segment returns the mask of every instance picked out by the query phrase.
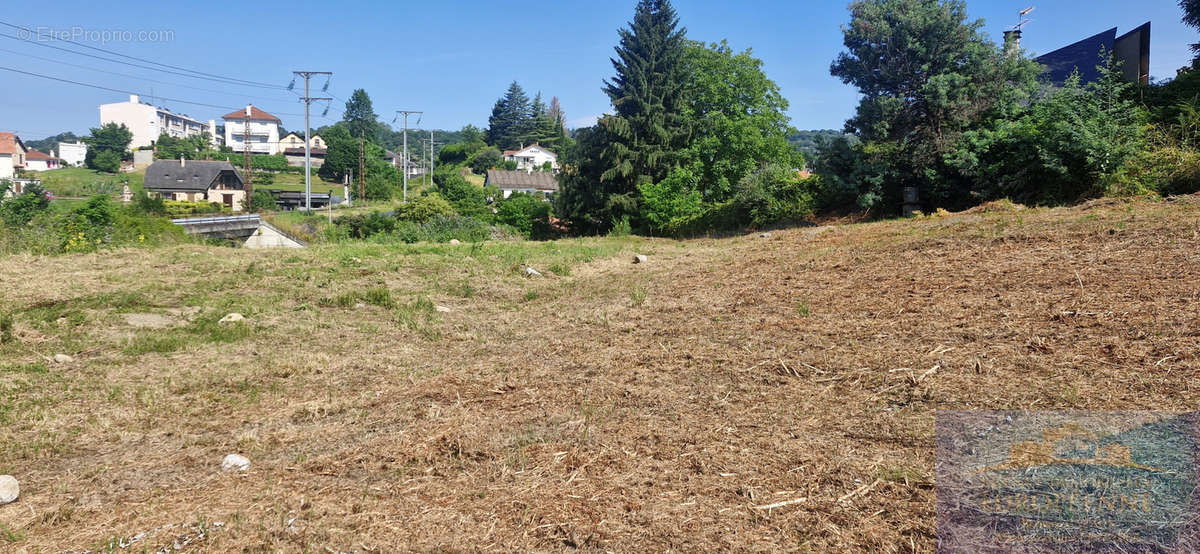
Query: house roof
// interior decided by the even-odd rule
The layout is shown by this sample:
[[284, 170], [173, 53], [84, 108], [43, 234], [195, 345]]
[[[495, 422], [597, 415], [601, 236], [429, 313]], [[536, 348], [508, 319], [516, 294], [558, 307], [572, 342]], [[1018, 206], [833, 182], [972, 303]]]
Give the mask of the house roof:
[[157, 160], [147, 168], [144, 179], [144, 188], [148, 190], [169, 190], [202, 192], [208, 190], [220, 175], [226, 172], [232, 172], [239, 182], [243, 179], [234, 166], [228, 161], [201, 161], [189, 160], [182, 164], [180, 160]]
[[543, 147], [538, 144], [533, 144], [517, 150], [510, 150], [504, 151], [503, 155], [506, 156], [515, 155], [535, 148], [544, 152], [552, 157], [557, 158], [557, 155], [553, 152]]
[[[250, 120], [263, 120], [279, 122], [282, 121], [279, 118], [264, 111], [250, 104], [251, 115]], [[245, 109], [240, 109], [223, 116], [222, 119], [227, 120], [242, 120], [246, 119]]]
[[0, 132], [0, 154], [14, 154], [18, 151], [17, 149], [18, 145], [23, 153], [26, 149], [21, 139], [11, 132]]
[[486, 184], [498, 187], [503, 190], [530, 189], [542, 191], [557, 191], [559, 187], [556, 175], [546, 172], [505, 171], [501, 170], [488, 170], [486, 180]]
[[26, 151], [26, 159], [28, 160], [39, 161], [37, 160], [48, 161], [54, 160], [58, 159], [40, 151], [33, 149], [29, 149], [31, 150]]

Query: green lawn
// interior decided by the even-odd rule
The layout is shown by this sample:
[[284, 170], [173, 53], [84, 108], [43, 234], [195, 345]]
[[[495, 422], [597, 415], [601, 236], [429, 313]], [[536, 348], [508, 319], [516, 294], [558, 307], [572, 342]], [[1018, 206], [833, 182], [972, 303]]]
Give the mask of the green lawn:
[[42, 180], [43, 186], [51, 193], [58, 197], [88, 197], [100, 194], [119, 195], [125, 183], [129, 185], [132, 191], [136, 193], [142, 189], [145, 170], [128, 173], [111, 174], [84, 168], [65, 168], [61, 169], [32, 173]]

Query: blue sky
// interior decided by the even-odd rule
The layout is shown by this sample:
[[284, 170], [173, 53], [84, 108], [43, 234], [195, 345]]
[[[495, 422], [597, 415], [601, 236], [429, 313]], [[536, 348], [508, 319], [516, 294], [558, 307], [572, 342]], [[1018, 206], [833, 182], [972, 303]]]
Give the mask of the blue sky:
[[[354, 2], [145, 2], [131, 3], [64, 0], [52, 10], [8, 10], [0, 20], [44, 31], [78, 32], [128, 31], [133, 41], [82, 42], [132, 56], [227, 77], [286, 86], [294, 69], [334, 71], [329, 92], [337, 97], [326, 120], [314, 116], [314, 128], [340, 118], [345, 99], [355, 87], [367, 89], [382, 120], [389, 123], [397, 109], [425, 110], [421, 127], [455, 129], [469, 123], [484, 127], [492, 105], [514, 79], [529, 92], [559, 97], [571, 126], [586, 125], [610, 108], [601, 90], [602, 80], [612, 75], [610, 60], [618, 29], [630, 19], [635, 1], [566, 1], [523, 4], [465, 0], [441, 2], [390, 1]], [[857, 104], [856, 92], [828, 74], [829, 64], [842, 49], [840, 26], [848, 22], [847, 2], [675, 0], [675, 6], [690, 38], [712, 42], [727, 39], [734, 49], [752, 48], [790, 102], [791, 123], [800, 129], [839, 128]], [[971, 17], [986, 19], [985, 31], [997, 42], [1022, 8], [1037, 5], [1024, 35], [1025, 48], [1041, 54], [1114, 26], [1122, 33], [1146, 21], [1153, 22], [1151, 72], [1157, 78], [1170, 77], [1191, 59], [1187, 44], [1200, 41], [1195, 31], [1182, 25], [1176, 1], [1134, 2], [1119, 0], [1019, 2], [974, 0], [967, 5]], [[19, 40], [0, 39], [0, 66], [156, 96], [236, 108], [251, 102], [281, 117], [289, 130], [303, 127], [302, 106], [287, 90], [247, 87], [172, 75], [70, 54]], [[36, 139], [68, 130], [81, 134], [98, 124], [98, 104], [125, 100], [124, 95], [0, 71], [0, 130], [17, 131], [24, 139]], [[216, 119], [229, 110], [163, 101], [158, 103], [203, 120]], [[138, 41], [136, 34], [165, 32], [170, 40]], [[15, 36], [13, 28], [0, 28], [0, 34]]]

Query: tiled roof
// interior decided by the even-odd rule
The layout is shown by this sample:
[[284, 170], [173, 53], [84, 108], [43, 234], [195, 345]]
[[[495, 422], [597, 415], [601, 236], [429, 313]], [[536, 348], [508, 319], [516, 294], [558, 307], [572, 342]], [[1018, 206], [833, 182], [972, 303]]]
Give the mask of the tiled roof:
[[20, 146], [19, 150], [24, 151], [25, 149], [23, 143], [15, 134], [8, 132], [0, 132], [0, 154], [15, 154], [18, 150], [18, 145]]
[[26, 152], [26, 160], [40, 160], [49, 161], [57, 159], [49, 155], [44, 153], [37, 150], [31, 149]]
[[[250, 106], [251, 114], [250, 120], [264, 120], [280, 122], [281, 120], [277, 117], [270, 114], [252, 105]], [[241, 109], [222, 116], [222, 119], [227, 120], [242, 120], [246, 119], [245, 109]]]
[[558, 183], [556, 175], [546, 172], [505, 171], [501, 170], [488, 170], [485, 184], [508, 190], [523, 189], [532, 189], [542, 191], [558, 191]]

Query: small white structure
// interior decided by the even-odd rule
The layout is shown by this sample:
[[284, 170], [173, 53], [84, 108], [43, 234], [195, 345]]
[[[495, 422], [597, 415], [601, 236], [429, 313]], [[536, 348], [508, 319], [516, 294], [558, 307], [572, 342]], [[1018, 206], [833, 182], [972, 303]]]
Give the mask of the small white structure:
[[60, 160], [54, 156], [53, 149], [49, 155], [34, 149], [30, 149], [26, 151], [25, 159], [27, 171], [45, 171], [61, 168]]
[[17, 177], [18, 172], [25, 169], [26, 162], [25, 158], [27, 150], [19, 137], [12, 133], [8, 132], [0, 132], [0, 180], [11, 180]]
[[279, 248], [303, 248], [304, 244], [292, 237], [286, 234], [278, 228], [264, 220], [253, 234], [243, 243], [243, 247], [250, 249]]
[[214, 121], [203, 122], [182, 114], [173, 113], [168, 109], [141, 102], [138, 95], [130, 95], [128, 102], [99, 105], [101, 126], [112, 123], [125, 125], [133, 134], [129, 147], [134, 149], [153, 145], [163, 133], [176, 138], [185, 138], [207, 133], [211, 136], [215, 133]]
[[553, 152], [542, 147], [539, 145], [535, 144], [516, 150], [510, 150], [503, 153], [505, 161], [517, 161], [517, 169], [522, 171], [537, 170], [541, 169], [547, 161], [551, 163], [551, 167], [556, 171], [560, 168], [557, 162], [557, 155]]
[[[244, 153], [248, 147], [251, 154], [264, 154], [273, 155], [282, 152], [281, 148], [280, 133], [281, 122], [279, 118], [257, 108], [249, 104], [245, 109], [232, 112], [223, 116], [225, 124], [225, 144], [237, 153]], [[249, 125], [249, 145], [246, 144], [246, 135], [245, 128]]]
[[64, 164], [69, 166], [80, 167], [84, 165], [88, 148], [86, 144], [81, 141], [72, 143], [62, 142], [58, 143], [59, 153], [59, 157]]

